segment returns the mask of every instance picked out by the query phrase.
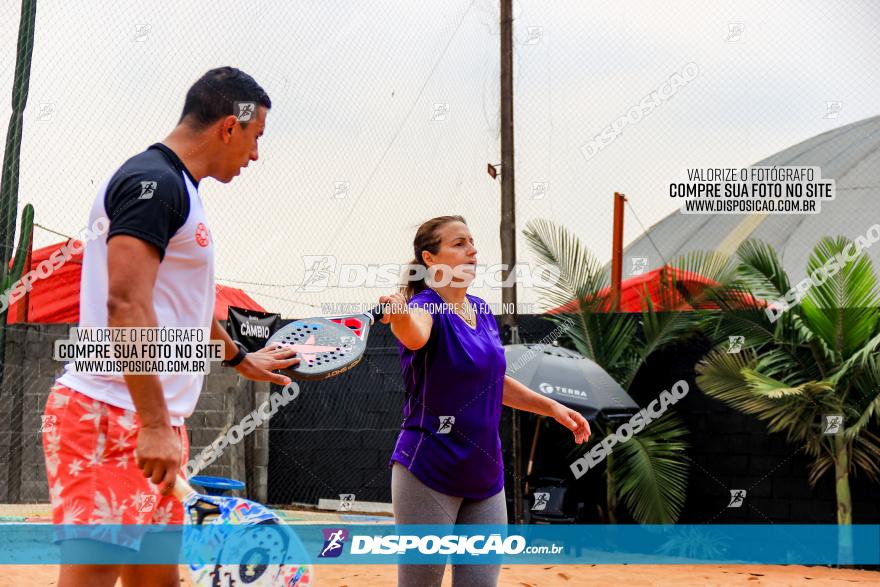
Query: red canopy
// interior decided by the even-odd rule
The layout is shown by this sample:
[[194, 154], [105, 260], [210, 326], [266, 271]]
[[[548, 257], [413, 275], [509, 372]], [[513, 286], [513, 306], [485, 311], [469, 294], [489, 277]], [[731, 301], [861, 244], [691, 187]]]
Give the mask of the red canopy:
[[[28, 300], [26, 321], [32, 323], [77, 323], [79, 319], [79, 298], [82, 263], [82, 252], [72, 254], [70, 259], [53, 272], [48, 278], [35, 280], [28, 297], [20, 300], [9, 309], [8, 323], [24, 322], [24, 299]], [[241, 290], [229, 286], [216, 285], [214, 317], [219, 320], [226, 320], [229, 305], [266, 312], [267, 311]], [[48, 260], [51, 254], [65, 245], [68, 241], [33, 250], [29, 269], [33, 270], [43, 261]]]
[[215, 287], [216, 294], [215, 298], [214, 317], [218, 320], [226, 320], [228, 316], [228, 307], [233, 306], [240, 308], [264, 312], [268, 312], [243, 291], [237, 288], [216, 284]]
[[[693, 311], [694, 307], [686, 300], [693, 299], [708, 287], [718, 287], [719, 283], [703, 276], [666, 265], [662, 267], [622, 281], [619, 312], [642, 312], [646, 305], [647, 296], [650, 296], [655, 311]], [[574, 300], [564, 305], [548, 310], [549, 314], [572, 313], [578, 311], [578, 301]], [[751, 308], [765, 305], [765, 302], [756, 300], [749, 295], [741, 296], [736, 307]], [[698, 304], [698, 309], [720, 309], [716, 303], [707, 300]], [[599, 292], [598, 297], [610, 297], [610, 286]]]

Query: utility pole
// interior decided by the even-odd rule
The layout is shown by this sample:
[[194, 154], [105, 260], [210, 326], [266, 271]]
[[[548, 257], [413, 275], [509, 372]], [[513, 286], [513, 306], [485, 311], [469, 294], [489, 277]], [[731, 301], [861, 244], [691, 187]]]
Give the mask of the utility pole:
[[611, 304], [610, 311], [619, 311], [620, 303], [622, 275], [623, 239], [624, 215], [624, 204], [627, 200], [624, 194], [614, 192], [614, 199], [613, 231], [612, 242], [611, 285]]
[[[508, 283], [508, 278], [516, 263], [516, 239], [514, 169], [513, 77], [513, 27], [512, 0], [500, 0], [500, 52], [501, 168], [501, 212], [500, 235], [502, 261], [504, 268], [501, 281]], [[522, 495], [522, 475], [520, 425], [520, 418], [518, 410], [513, 410], [511, 428], [513, 444], [514, 472], [514, 513], [515, 523], [520, 524], [523, 520]], [[516, 316], [517, 291], [515, 282], [511, 287], [502, 287], [503, 320], [504, 342], [510, 344], [519, 344]]]

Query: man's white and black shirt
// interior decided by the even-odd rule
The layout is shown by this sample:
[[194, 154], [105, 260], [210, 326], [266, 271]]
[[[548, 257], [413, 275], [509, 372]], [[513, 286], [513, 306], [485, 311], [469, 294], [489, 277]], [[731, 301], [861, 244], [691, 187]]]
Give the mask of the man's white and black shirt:
[[[108, 241], [118, 235], [130, 235], [153, 245], [158, 249], [161, 260], [153, 292], [153, 303], [159, 327], [211, 328], [215, 299], [214, 248], [205, 213], [198, 191], [198, 183], [173, 151], [165, 145], [157, 143], [127, 161], [100, 187], [90, 212], [89, 225], [101, 218], [110, 219], [107, 234], [86, 243], [83, 259], [80, 298], [80, 327], [108, 327]], [[58, 382], [94, 399], [129, 410], [135, 409], [123, 376], [77, 373], [69, 363]], [[188, 373], [159, 374], [172, 425], [178, 426], [194, 411], [203, 383], [204, 375]]]

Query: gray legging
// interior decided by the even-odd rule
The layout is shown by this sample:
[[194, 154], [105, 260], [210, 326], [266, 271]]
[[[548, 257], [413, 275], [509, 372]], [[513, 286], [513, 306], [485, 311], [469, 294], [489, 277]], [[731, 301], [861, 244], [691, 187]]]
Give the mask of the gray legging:
[[[392, 504], [396, 524], [507, 524], [507, 514], [505, 494], [503, 489], [494, 496], [480, 500], [469, 499], [447, 495], [429, 488], [407, 469], [395, 461], [392, 470]], [[500, 572], [500, 564], [481, 565], [464, 564], [452, 566], [452, 587], [496, 587]], [[445, 565], [422, 565], [400, 564], [398, 568], [398, 587], [440, 587], [445, 570]]]

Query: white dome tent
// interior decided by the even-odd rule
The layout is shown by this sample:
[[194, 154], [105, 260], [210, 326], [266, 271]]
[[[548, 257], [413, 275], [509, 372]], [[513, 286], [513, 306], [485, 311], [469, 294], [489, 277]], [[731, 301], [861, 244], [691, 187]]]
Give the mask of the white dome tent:
[[[731, 254], [742, 241], [751, 238], [760, 239], [776, 250], [792, 283], [806, 277], [807, 260], [815, 244], [824, 236], [845, 236], [852, 240], [866, 233], [871, 226], [880, 222], [880, 115], [817, 135], [755, 163], [756, 167], [781, 166], [816, 166], [821, 168], [821, 178], [833, 178], [836, 183], [836, 199], [821, 202], [821, 212], [816, 214], [708, 214], [704, 215], [673, 213], [651, 227], [624, 250], [624, 272], [631, 266], [630, 258], [646, 257], [651, 270], [690, 252], [715, 250]], [[880, 246], [865, 249], [875, 267], [880, 267]]]

